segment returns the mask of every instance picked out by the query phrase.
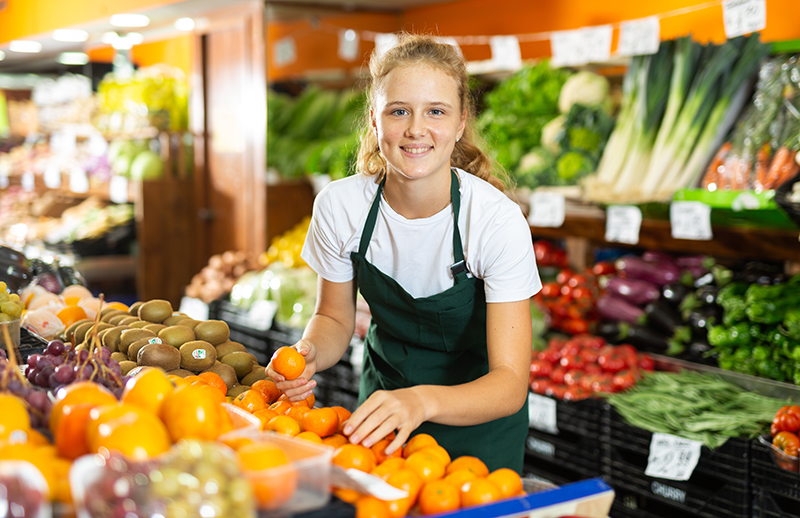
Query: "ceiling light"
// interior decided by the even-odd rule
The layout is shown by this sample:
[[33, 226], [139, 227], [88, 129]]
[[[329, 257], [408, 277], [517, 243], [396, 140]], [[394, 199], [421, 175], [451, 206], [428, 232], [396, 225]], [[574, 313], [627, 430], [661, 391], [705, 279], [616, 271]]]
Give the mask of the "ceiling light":
[[57, 59], [58, 63], [66, 65], [86, 65], [89, 61], [89, 57], [86, 53], [80, 52], [62, 52]]
[[53, 32], [53, 39], [57, 41], [64, 42], [83, 42], [87, 41], [89, 36], [88, 32], [83, 30], [62, 29], [58, 29]]
[[121, 37], [111, 44], [113, 48], [119, 50], [128, 50], [132, 48], [133, 44], [127, 37]]
[[116, 14], [111, 16], [110, 21], [111, 25], [118, 27], [146, 27], [150, 22], [149, 18], [145, 15], [141, 14]]
[[14, 52], [25, 53], [40, 53], [42, 49], [42, 45], [39, 41], [24, 40], [15, 40], [10, 42], [9, 49]]
[[111, 31], [112, 32], [108, 32], [104, 33], [101, 39], [102, 43], [112, 45], [119, 39], [119, 35], [115, 32]]
[[195, 23], [193, 19], [188, 17], [184, 17], [176, 20], [174, 24], [175, 29], [182, 31], [191, 31], [195, 28]]
[[143, 43], [144, 39], [142, 34], [136, 32], [132, 32], [124, 36], [132, 45], [138, 45], [142, 43]]
[[5, 52], [1, 51], [0, 52], [0, 61], [4, 60], [5, 58]]

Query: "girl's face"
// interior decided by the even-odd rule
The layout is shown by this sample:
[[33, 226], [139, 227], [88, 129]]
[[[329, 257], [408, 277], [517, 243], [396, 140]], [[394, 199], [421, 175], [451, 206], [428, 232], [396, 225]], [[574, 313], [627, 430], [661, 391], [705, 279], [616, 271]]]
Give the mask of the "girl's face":
[[408, 65], [393, 69], [385, 78], [381, 87], [375, 92], [375, 102], [370, 113], [373, 128], [376, 133], [382, 155], [388, 162], [388, 174], [399, 174], [409, 179], [423, 178], [445, 173], [449, 176], [450, 160], [456, 141], [464, 131], [465, 118], [458, 94], [458, 83], [441, 69], [427, 65]]

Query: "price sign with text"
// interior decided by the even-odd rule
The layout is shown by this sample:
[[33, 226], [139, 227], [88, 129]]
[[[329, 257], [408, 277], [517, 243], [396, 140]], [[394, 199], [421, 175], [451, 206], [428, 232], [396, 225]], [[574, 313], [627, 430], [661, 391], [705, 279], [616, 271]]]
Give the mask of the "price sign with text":
[[528, 218], [530, 226], [547, 227], [553, 227], [557, 228], [563, 225], [565, 218], [565, 198], [563, 194], [547, 192], [533, 192], [530, 197], [530, 210]]
[[654, 433], [651, 442], [645, 475], [657, 478], [682, 481], [689, 480], [700, 458], [702, 443], [668, 434]]
[[671, 232], [673, 239], [702, 240], [711, 240], [713, 236], [710, 219], [711, 207], [703, 203], [694, 201], [675, 201], [670, 204], [670, 212]]
[[617, 242], [634, 245], [638, 243], [640, 230], [642, 221], [642, 214], [640, 209], [635, 206], [613, 205], [607, 208], [606, 215], [606, 223], [605, 240], [608, 242]]
[[617, 54], [621, 56], [648, 55], [657, 53], [660, 43], [660, 26], [658, 17], [653, 16], [636, 20], [625, 21], [621, 23]]
[[498, 69], [509, 70], [518, 70], [522, 65], [521, 52], [518, 37], [513, 36], [494, 36], [490, 38], [490, 45], [492, 56], [491, 60]]
[[766, 0], [726, 0], [722, 2], [723, 12], [723, 19], [726, 37], [731, 38], [759, 31], [766, 27]]
[[534, 393], [529, 393], [528, 398], [529, 422], [529, 427], [552, 434], [558, 434], [556, 407], [557, 403], [554, 399]]

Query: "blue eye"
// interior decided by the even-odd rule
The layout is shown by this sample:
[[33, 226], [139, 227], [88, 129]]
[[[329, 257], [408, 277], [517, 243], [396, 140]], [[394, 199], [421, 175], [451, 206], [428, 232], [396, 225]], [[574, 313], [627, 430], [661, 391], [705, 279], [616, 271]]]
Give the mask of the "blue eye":
[[444, 114], [443, 110], [439, 109], [432, 109], [431, 112], [432, 114], [437, 115], [442, 115]]
[[396, 109], [391, 112], [391, 114], [396, 115], [403, 115], [407, 114], [407, 111], [404, 109]]

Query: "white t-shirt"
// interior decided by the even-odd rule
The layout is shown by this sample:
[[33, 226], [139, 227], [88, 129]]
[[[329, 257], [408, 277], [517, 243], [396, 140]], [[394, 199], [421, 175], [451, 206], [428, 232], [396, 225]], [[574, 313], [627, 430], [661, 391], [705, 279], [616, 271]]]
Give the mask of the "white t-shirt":
[[[510, 302], [528, 299], [542, 287], [535, 261], [530, 228], [519, 206], [498, 189], [473, 175], [459, 169], [461, 204], [459, 225], [468, 273], [484, 281], [487, 302]], [[454, 263], [452, 240], [454, 218], [451, 204], [437, 214], [427, 218], [409, 220], [394, 211], [381, 196], [380, 209], [365, 258], [382, 272], [395, 280], [413, 297], [422, 298], [440, 293], [452, 287], [455, 281], [449, 267]], [[301, 255], [308, 265], [322, 277], [330, 282], [347, 282], [356, 276], [349, 254], [357, 250], [368, 213], [378, 189], [374, 177], [356, 175], [329, 183], [315, 199], [311, 224]]]

